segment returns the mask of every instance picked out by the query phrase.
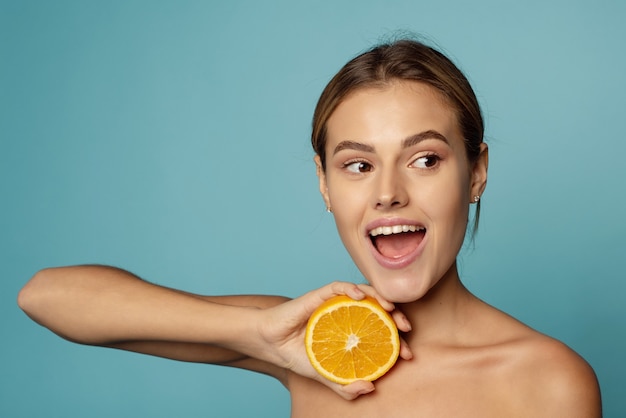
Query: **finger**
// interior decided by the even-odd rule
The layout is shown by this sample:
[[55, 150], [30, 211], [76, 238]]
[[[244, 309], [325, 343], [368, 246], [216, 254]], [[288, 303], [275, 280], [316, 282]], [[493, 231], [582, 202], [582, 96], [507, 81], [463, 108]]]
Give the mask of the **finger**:
[[309, 292], [303, 295], [298, 299], [303, 302], [309, 314], [325, 301], [335, 296], [342, 295], [346, 295], [353, 299], [358, 300], [363, 299], [366, 295], [356, 284], [352, 283], [335, 281], [320, 288]]
[[391, 314], [399, 330], [405, 332], [409, 332], [413, 329], [408, 319], [403, 312], [398, 309], [397, 309], [390, 313]]
[[400, 342], [400, 351], [399, 355], [402, 359], [406, 360], [410, 360], [414, 357], [411, 349], [407, 342], [403, 339], [401, 337]]
[[338, 392], [344, 399], [351, 400], [355, 399], [360, 396], [370, 393], [375, 389], [372, 382], [360, 380], [349, 384], [344, 386], [339, 385]]
[[366, 295], [356, 284], [352, 283], [349, 284], [352, 286], [348, 286], [346, 289], [346, 295], [355, 300], [362, 300]]
[[364, 298], [366, 294], [359, 286], [353, 283], [349, 282], [335, 281], [321, 288], [314, 292], [324, 301], [338, 295], [346, 295], [355, 300], [360, 300]]
[[372, 286], [364, 284], [359, 284], [357, 287], [367, 295], [376, 299], [381, 306], [387, 311], [390, 312], [395, 309], [395, 305], [382, 297], [376, 291]]

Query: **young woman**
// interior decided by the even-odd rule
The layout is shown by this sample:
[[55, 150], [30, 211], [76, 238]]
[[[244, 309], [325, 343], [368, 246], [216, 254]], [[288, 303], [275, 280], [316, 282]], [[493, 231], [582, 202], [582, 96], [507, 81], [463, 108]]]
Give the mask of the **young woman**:
[[[501, 417], [601, 417], [600, 396], [596, 377], [587, 363], [563, 344], [533, 330], [475, 297], [461, 284], [455, 261], [466, 235], [471, 204], [479, 205], [487, 182], [488, 150], [483, 141], [483, 121], [477, 100], [465, 76], [441, 53], [416, 41], [403, 40], [373, 48], [348, 62], [324, 89], [314, 114], [312, 140], [321, 194], [336, 223], [341, 239], [370, 286], [336, 282], [292, 300], [271, 296], [199, 296], [150, 284], [121, 269], [98, 266], [81, 266], [47, 269], [36, 274], [19, 294], [19, 305], [36, 321], [70, 341], [111, 347], [187, 361], [228, 365], [265, 373], [279, 379], [291, 392], [293, 417], [378, 417], [382, 416]], [[308, 317], [320, 303], [338, 293], [359, 299], [368, 294], [377, 297], [393, 316], [404, 337], [399, 363], [376, 383], [359, 381], [344, 387], [325, 380], [309, 364], [303, 347], [303, 333]]]

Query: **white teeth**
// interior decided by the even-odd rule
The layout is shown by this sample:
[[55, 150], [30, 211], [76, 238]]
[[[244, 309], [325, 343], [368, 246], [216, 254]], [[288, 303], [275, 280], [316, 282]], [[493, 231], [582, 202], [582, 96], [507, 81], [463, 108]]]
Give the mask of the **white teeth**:
[[396, 234], [404, 232], [413, 232], [425, 229], [414, 225], [395, 225], [393, 226], [383, 226], [375, 228], [369, 232], [371, 236], [386, 235]]

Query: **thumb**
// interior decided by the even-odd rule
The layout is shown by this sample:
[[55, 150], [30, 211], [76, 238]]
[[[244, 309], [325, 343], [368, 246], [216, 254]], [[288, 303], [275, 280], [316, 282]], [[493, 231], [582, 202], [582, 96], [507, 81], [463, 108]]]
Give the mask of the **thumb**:
[[355, 399], [360, 396], [373, 392], [375, 388], [373, 383], [368, 381], [360, 380], [343, 386], [341, 385], [337, 385], [336, 392], [346, 400], [351, 400]]

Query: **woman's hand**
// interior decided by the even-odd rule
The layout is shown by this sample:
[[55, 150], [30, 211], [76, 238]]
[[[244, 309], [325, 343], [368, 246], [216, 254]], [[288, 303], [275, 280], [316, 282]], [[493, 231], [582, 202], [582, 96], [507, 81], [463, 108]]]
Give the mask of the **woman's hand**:
[[[337, 295], [346, 295], [356, 300], [362, 300], [366, 295], [376, 298], [384, 309], [390, 312], [400, 331], [407, 332], [411, 330], [411, 326], [403, 313], [395, 309], [393, 304], [381, 298], [371, 286], [342, 282], [335, 282], [310, 292], [300, 297], [274, 307], [262, 311], [259, 332], [263, 340], [271, 347], [270, 352], [273, 357], [266, 360], [300, 375], [316, 380], [329, 387], [345, 399], [350, 400], [374, 390], [374, 383], [366, 381], [357, 381], [345, 386], [329, 381], [316, 372], [309, 362], [304, 345], [304, 337], [307, 321], [317, 307], [330, 298]], [[401, 340], [400, 357], [407, 360], [412, 358], [412, 354], [405, 341]]]

